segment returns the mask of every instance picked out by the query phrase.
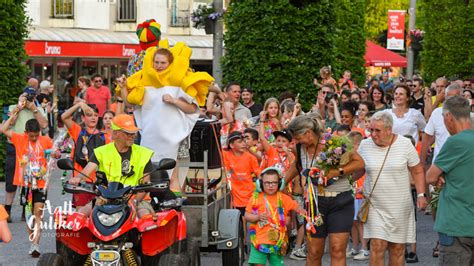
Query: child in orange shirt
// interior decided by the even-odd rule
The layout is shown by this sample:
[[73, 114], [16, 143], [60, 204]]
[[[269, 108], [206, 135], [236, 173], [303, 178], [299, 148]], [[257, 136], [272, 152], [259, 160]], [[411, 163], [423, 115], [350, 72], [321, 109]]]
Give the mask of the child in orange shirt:
[[[79, 102], [64, 112], [61, 117], [67, 129], [69, 134], [74, 141], [75, 144], [71, 152], [71, 158], [74, 162], [74, 168], [81, 172], [88, 162], [90, 157], [93, 153], [93, 150], [98, 147], [109, 143], [109, 138], [98, 128], [99, 114], [97, 107], [94, 105], [89, 105], [84, 102]], [[84, 206], [96, 196], [88, 193], [73, 193], [72, 204], [76, 207]], [[81, 108], [82, 114], [81, 118], [84, 123], [84, 127], [81, 127], [80, 125], [73, 121], [73, 114]], [[91, 183], [95, 181], [95, 172], [93, 172], [87, 182]], [[72, 176], [77, 176], [80, 172], [74, 171]]]
[[259, 132], [256, 130], [252, 128], [246, 128], [244, 131], [245, 140], [247, 144], [248, 151], [257, 158], [258, 162], [260, 163], [262, 159], [262, 155], [261, 146], [259, 142]]
[[2, 131], [11, 141], [15, 148], [17, 158], [16, 159], [15, 173], [13, 181], [14, 185], [23, 187], [22, 194], [23, 204], [26, 204], [25, 213], [28, 226], [29, 237], [32, 242], [29, 254], [34, 257], [40, 256], [39, 248], [39, 244], [44, 204], [47, 196], [47, 192], [45, 187], [46, 181], [46, 175], [47, 161], [45, 157], [45, 150], [53, 148], [53, 141], [48, 137], [44, 136], [40, 136], [40, 125], [36, 119], [31, 119], [26, 122], [25, 127], [25, 134], [20, 134], [16, 133], [9, 129], [12, 119], [16, 119], [17, 114], [13, 114], [2, 126]]
[[255, 185], [253, 178], [259, 175], [261, 171], [256, 158], [247, 150], [247, 145], [244, 139], [245, 136], [240, 131], [234, 131], [229, 134], [228, 141], [228, 150], [223, 152], [224, 161], [224, 165], [227, 173], [226, 180], [230, 185], [233, 202], [233, 206], [241, 211], [242, 217], [245, 213], [245, 208], [255, 189]]
[[261, 142], [264, 153], [261, 164], [261, 170], [271, 166], [275, 166], [282, 169], [283, 174], [288, 170], [295, 158], [293, 154], [289, 148], [292, 138], [291, 134], [285, 129], [281, 131], [274, 131], [273, 136], [275, 140], [273, 145], [271, 145], [264, 135], [265, 131], [264, 127], [261, 123], [259, 132], [260, 142]]
[[287, 226], [288, 216], [290, 211], [294, 210], [300, 213], [305, 212], [291, 197], [283, 193], [284, 185], [284, 179], [281, 178], [281, 172], [279, 167], [270, 167], [263, 170], [261, 179], [257, 183], [257, 190], [246, 208], [245, 218], [248, 222], [252, 223], [249, 229], [251, 248], [248, 264], [265, 265], [268, 259], [271, 265], [283, 265], [283, 256], [285, 255], [288, 244]]

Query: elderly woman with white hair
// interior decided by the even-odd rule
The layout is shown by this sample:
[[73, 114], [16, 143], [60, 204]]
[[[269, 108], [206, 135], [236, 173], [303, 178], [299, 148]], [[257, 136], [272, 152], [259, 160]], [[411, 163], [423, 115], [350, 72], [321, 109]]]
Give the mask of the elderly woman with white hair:
[[372, 138], [361, 141], [358, 152], [365, 162], [366, 177], [364, 185], [364, 197], [370, 201], [368, 217], [364, 227], [364, 238], [371, 239], [371, 246], [370, 265], [384, 265], [384, 253], [388, 248], [389, 254], [389, 265], [404, 265], [405, 261], [404, 254], [406, 243], [414, 243], [416, 236], [415, 218], [410, 183], [410, 174], [414, 178], [417, 195], [417, 205], [418, 209], [424, 209], [427, 204], [425, 196], [425, 178], [423, 169], [416, 151], [409, 139], [392, 132], [393, 120], [391, 114], [384, 112], [377, 112], [371, 117], [370, 129]]

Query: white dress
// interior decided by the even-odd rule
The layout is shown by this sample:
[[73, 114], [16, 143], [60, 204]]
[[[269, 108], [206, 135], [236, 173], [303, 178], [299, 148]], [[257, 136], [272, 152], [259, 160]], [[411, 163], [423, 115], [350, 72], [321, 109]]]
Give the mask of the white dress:
[[[385, 240], [394, 243], [416, 243], [416, 229], [414, 209], [414, 204], [412, 198], [409, 177], [409, 171], [408, 167], [416, 166], [420, 161], [415, 149], [410, 140], [398, 135], [391, 148], [384, 166], [371, 198], [372, 205], [370, 205], [368, 219], [364, 226], [364, 238], [376, 238]], [[366, 139], [361, 142], [358, 152], [365, 161], [366, 178], [364, 184], [364, 194], [368, 196], [380, 170], [387, 151], [388, 147], [383, 148], [376, 145], [372, 139]]]
[[151, 87], [146, 87], [143, 105], [137, 108], [134, 113], [137, 124], [141, 131], [141, 145], [155, 151], [151, 162], [158, 162], [164, 158], [177, 159], [179, 144], [184, 139], [190, 134], [199, 117], [199, 110], [197, 107], [195, 113], [189, 114], [185, 113], [175, 106], [163, 102], [162, 98], [164, 94], [169, 94], [175, 98], [183, 98], [189, 103], [197, 104], [196, 100], [187, 94], [179, 87], [167, 86], [158, 89]]

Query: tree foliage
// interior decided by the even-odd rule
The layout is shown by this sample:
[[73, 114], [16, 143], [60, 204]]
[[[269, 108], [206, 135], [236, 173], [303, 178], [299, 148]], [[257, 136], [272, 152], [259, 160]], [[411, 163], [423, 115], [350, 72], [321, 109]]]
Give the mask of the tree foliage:
[[[330, 65], [339, 67], [338, 73], [357, 64], [362, 64], [350, 69], [355, 73], [359, 73], [363, 63], [360, 59], [353, 60], [355, 55], [363, 57], [363, 51], [359, 51], [360, 46], [351, 46], [345, 39], [337, 37], [336, 32], [347, 34], [348, 24], [338, 31], [336, 10], [335, 5], [338, 1], [323, 0], [307, 4], [302, 8], [298, 8], [290, 4], [288, 0], [275, 0], [270, 4], [264, 1], [242, 0], [231, 2], [225, 17], [227, 31], [224, 37], [226, 49], [226, 54], [223, 60], [224, 76], [224, 82], [237, 81], [244, 86], [250, 86], [257, 92], [256, 96], [261, 100], [276, 96], [285, 89], [299, 94], [306, 108], [316, 99], [316, 89], [312, 82], [313, 78], [319, 75], [319, 70], [322, 66]], [[350, 36], [358, 41], [360, 36]], [[346, 48], [355, 48], [357, 52]], [[351, 4], [349, 8], [359, 5]], [[345, 65], [349, 61], [354, 64]], [[339, 0], [340, 4], [347, 1]], [[361, 26], [360, 34], [363, 35]], [[336, 58], [341, 61], [336, 63]]]
[[423, 42], [423, 50], [421, 54], [422, 73], [424, 78], [430, 82], [441, 76], [445, 76], [449, 78], [472, 78], [474, 74], [474, 15], [474, 10], [472, 1], [447, 0], [424, 0], [419, 3], [418, 7], [422, 18], [421, 29], [425, 32]]
[[[23, 63], [26, 58], [24, 47], [24, 40], [27, 36], [28, 31], [27, 28], [29, 21], [25, 14], [25, 0], [13, 0], [11, 1], [3, 1], [0, 10], [0, 33], [2, 40], [0, 43], [0, 53], [1, 57], [0, 64], [0, 106], [5, 107], [11, 104], [15, 104], [25, 85], [25, 79], [27, 72], [27, 68]], [[4, 147], [5, 140], [3, 137], [0, 143], [0, 178], [4, 178], [4, 171], [5, 145]]]
[[365, 80], [365, 70], [364, 66], [365, 62], [364, 57], [366, 49], [365, 43], [366, 39], [364, 28], [364, 16], [365, 0], [337, 0], [335, 5], [336, 21], [334, 60], [334, 76], [338, 77], [342, 76], [344, 70], [350, 70], [352, 73], [352, 80], [359, 84], [363, 84]]

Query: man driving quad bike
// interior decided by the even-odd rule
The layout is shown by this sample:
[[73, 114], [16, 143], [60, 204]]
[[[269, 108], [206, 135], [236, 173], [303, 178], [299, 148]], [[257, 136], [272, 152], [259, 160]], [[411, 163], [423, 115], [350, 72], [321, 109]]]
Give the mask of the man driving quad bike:
[[[140, 184], [145, 184], [150, 182], [150, 173], [154, 169], [151, 159], [154, 153], [153, 151], [147, 148], [134, 144], [135, 138], [139, 129], [135, 124], [132, 116], [125, 114], [115, 116], [112, 122], [112, 130], [113, 128], [112, 138], [113, 142], [95, 149], [88, 163], [83, 170], [81, 174], [70, 179], [68, 183], [76, 185], [85, 180], [90, 174], [96, 170], [103, 173], [107, 179], [107, 183], [114, 182], [118, 182], [126, 186], [136, 186]], [[145, 200], [146, 192], [141, 192], [136, 194], [134, 200], [139, 218], [147, 214], [154, 215], [154, 211], [149, 201]], [[83, 207], [78, 209], [79, 212], [89, 215], [92, 209], [92, 202], [89, 203]], [[167, 200], [171, 200], [176, 198], [172, 192], [170, 191], [162, 195], [160, 201]], [[103, 204], [103, 200], [100, 197], [95, 203], [100, 205]]]

